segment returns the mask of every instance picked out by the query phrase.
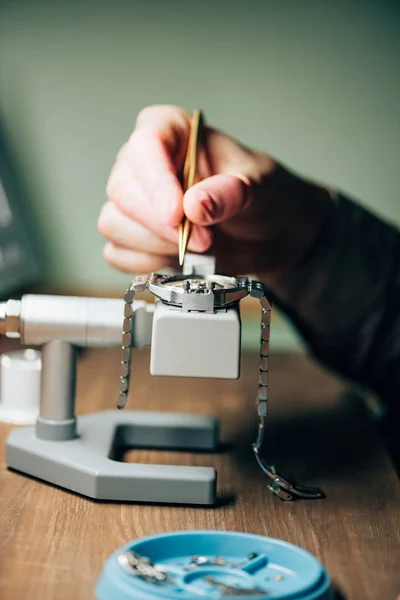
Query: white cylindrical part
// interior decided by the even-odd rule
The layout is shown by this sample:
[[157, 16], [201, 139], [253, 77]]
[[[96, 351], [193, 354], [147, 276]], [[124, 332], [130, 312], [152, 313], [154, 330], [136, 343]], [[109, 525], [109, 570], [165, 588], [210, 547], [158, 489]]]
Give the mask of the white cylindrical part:
[[122, 324], [124, 316], [124, 304], [122, 299], [87, 298], [87, 340], [85, 345], [90, 346], [121, 346]]
[[123, 301], [118, 299], [41, 295], [26, 295], [22, 298], [21, 317], [21, 339], [24, 344], [31, 345], [40, 345], [55, 339], [62, 340], [77, 346], [118, 346], [121, 342], [121, 331], [123, 319]]
[[[53, 340], [59, 340], [67, 342], [75, 346], [88, 347], [120, 347], [122, 337], [122, 327], [124, 316], [124, 302], [120, 299], [60, 296], [44, 295], [26, 295], [22, 298], [21, 315], [21, 340], [24, 344], [38, 346]], [[134, 301], [134, 325], [137, 330], [137, 347], [150, 344], [153, 307], [142, 301]]]
[[16, 424], [34, 424], [39, 414], [41, 375], [41, 352], [31, 349], [27, 349], [3, 354], [0, 358], [0, 421]]

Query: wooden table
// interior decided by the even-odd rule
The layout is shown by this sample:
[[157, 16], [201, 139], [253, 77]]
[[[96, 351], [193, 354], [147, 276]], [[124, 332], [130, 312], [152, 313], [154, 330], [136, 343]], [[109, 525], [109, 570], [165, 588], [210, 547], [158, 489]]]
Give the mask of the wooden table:
[[[265, 480], [252, 455], [251, 446], [256, 430], [254, 396], [258, 357], [245, 354], [241, 380], [234, 382], [153, 378], [148, 375], [148, 353], [137, 352], [134, 363], [132, 392], [128, 408], [191, 412], [219, 415], [222, 421], [222, 439], [226, 444], [218, 455], [203, 455], [130, 450], [124, 459], [187, 465], [216, 465], [219, 473], [219, 504], [214, 508], [124, 504], [95, 502], [6, 470], [4, 447], [10, 426], [0, 425], [1, 456], [0, 491], [0, 600], [88, 600], [93, 598], [93, 588], [107, 556], [126, 541], [148, 534], [183, 529], [226, 529], [257, 533], [293, 542], [316, 554], [329, 570], [342, 598], [349, 600], [394, 600], [400, 592], [400, 485], [391, 462], [361, 403], [346, 396], [342, 384], [316, 367], [306, 357], [277, 354], [273, 358], [271, 368], [271, 406], [268, 424], [269, 458], [275, 461], [282, 473], [294, 475], [301, 482], [321, 486], [327, 495], [326, 500], [283, 503], [268, 491]], [[117, 351], [93, 350], [82, 355], [78, 371], [78, 415], [114, 407], [119, 355]]]

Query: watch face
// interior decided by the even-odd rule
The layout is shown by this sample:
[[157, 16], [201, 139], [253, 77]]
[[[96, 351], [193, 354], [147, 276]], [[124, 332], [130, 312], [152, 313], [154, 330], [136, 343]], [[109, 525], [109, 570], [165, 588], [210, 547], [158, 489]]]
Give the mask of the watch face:
[[247, 278], [238, 278], [219, 275], [202, 276], [200, 275], [179, 275], [173, 276], [153, 274], [150, 279], [148, 286], [149, 291], [159, 298], [165, 303], [175, 306], [180, 306], [182, 305], [185, 294], [213, 294], [215, 308], [222, 308], [228, 306], [237, 302], [248, 294], [247, 283]]
[[211, 277], [203, 278], [186, 276], [180, 279], [175, 277], [167, 279], [159, 283], [161, 285], [183, 290], [188, 288], [192, 291], [200, 291], [209, 289], [212, 284], [215, 289], [231, 289], [237, 287], [238, 283], [236, 279], [215, 275], [209, 276]]

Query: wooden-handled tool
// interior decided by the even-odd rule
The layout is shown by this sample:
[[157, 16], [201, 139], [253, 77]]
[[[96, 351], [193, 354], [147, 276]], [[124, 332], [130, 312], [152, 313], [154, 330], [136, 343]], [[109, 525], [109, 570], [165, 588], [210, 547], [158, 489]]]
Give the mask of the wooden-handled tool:
[[[188, 146], [183, 173], [183, 188], [184, 194], [196, 181], [198, 156], [198, 151], [202, 136], [204, 124], [204, 120], [202, 112], [197, 108], [193, 113]], [[190, 221], [185, 217], [179, 228], [179, 263], [182, 267], [184, 260], [190, 235], [191, 225]]]

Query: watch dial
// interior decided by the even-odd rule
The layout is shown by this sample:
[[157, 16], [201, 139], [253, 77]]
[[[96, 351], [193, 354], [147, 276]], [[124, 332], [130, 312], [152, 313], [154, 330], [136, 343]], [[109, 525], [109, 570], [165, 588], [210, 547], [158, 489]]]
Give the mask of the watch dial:
[[190, 280], [190, 288], [193, 290], [205, 290], [210, 281], [214, 283], [214, 289], [231, 289], [237, 287], [238, 284], [236, 279], [234, 278], [227, 277], [215, 275], [216, 276], [211, 276], [206, 279], [204, 278], [197, 278], [187, 277], [178, 279], [174, 278], [167, 279], [162, 282], [161, 281], [161, 285], [169, 287], [173, 287], [179, 289], [183, 289], [185, 286], [185, 281]]

